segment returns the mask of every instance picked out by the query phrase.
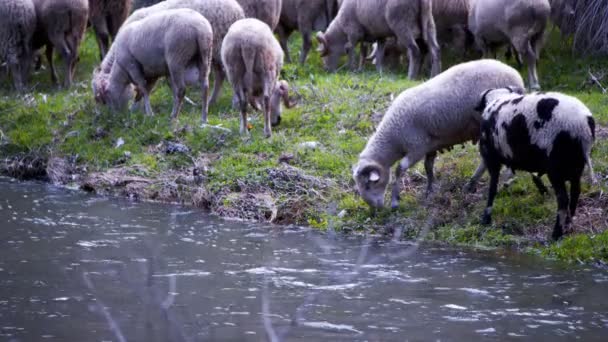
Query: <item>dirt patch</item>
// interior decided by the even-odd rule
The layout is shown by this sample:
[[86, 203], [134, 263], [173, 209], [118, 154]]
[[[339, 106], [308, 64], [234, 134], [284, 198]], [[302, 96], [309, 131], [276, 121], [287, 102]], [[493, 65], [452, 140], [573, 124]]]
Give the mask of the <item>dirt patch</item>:
[[328, 202], [329, 190], [336, 185], [332, 180], [312, 176], [300, 169], [286, 164], [283, 164], [275, 168], [267, 168], [265, 177], [257, 180], [242, 180], [238, 182], [238, 192], [234, 192], [227, 189], [220, 190], [214, 197], [211, 208], [213, 212], [224, 217], [233, 217], [245, 220], [251, 220], [269, 222], [281, 224], [305, 224], [307, 215], [322, 204]]

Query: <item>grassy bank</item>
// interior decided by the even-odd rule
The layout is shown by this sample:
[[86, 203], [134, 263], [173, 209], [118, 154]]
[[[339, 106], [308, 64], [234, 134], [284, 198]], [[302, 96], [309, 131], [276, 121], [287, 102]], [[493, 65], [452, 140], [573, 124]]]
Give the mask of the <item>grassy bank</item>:
[[[347, 231], [398, 232], [409, 238], [422, 236], [426, 239], [464, 245], [536, 247], [546, 256], [569, 260], [608, 260], [608, 233], [600, 234], [608, 228], [608, 141], [608, 99], [590, 79], [589, 71], [599, 77], [608, 72], [608, 59], [572, 57], [569, 45], [553, 32], [540, 64], [541, 85], [548, 90], [558, 90], [578, 97], [591, 108], [600, 126], [593, 156], [601, 185], [591, 187], [586, 181], [572, 237], [547, 248], [543, 247], [552, 227], [556, 207], [553, 195], [540, 196], [528, 175], [522, 174], [507, 188], [500, 192], [494, 208], [494, 225], [488, 228], [478, 224], [484, 203], [487, 178], [483, 179], [475, 194], [464, 194], [461, 190], [479, 160], [477, 146], [467, 145], [440, 156], [436, 165], [438, 191], [429, 198], [422, 197], [425, 181], [421, 164], [406, 174], [400, 209], [382, 211], [371, 218], [367, 206], [355, 194], [351, 174], [351, 166], [394, 96], [417, 83], [405, 79], [405, 72], [377, 74], [371, 66], [359, 74], [343, 70], [334, 74], [323, 72], [318, 54], [312, 53], [307, 66], [285, 65], [283, 77], [289, 81], [300, 100], [299, 106], [284, 113], [283, 120], [271, 139], [263, 139], [261, 114], [253, 114], [251, 138], [241, 138], [238, 133], [238, 113], [231, 108], [231, 90], [227, 84], [220, 103], [210, 109], [210, 124], [217, 127], [199, 128], [199, 106], [186, 104], [175, 129], [168, 124], [172, 101], [167, 84], [160, 84], [151, 99], [157, 116], [147, 117], [140, 112], [115, 114], [96, 107], [90, 91], [90, 76], [98, 57], [94, 40], [89, 34], [82, 48], [75, 86], [68, 91], [55, 89], [46, 70], [38, 71], [31, 80], [32, 92], [22, 96], [11, 93], [5, 79], [0, 86], [0, 148], [4, 161], [1, 172], [18, 177], [45, 177], [56, 183], [73, 185], [103, 194], [114, 194], [139, 199], [175, 202], [206, 208], [221, 216], [266, 221], [282, 224], [301, 224]], [[299, 41], [292, 41], [292, 58], [299, 49]], [[198, 102], [197, 90], [190, 89], [190, 98]], [[608, 76], [599, 81], [608, 86]], [[447, 56], [444, 66], [452, 64]]]

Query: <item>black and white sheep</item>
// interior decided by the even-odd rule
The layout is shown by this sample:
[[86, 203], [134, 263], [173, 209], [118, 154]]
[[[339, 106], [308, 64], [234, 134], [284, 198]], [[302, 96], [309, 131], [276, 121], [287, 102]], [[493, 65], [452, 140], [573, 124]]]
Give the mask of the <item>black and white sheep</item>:
[[255, 106], [258, 98], [262, 98], [262, 106], [264, 113], [264, 133], [266, 137], [270, 137], [272, 133], [271, 126], [279, 125], [281, 118], [281, 98], [287, 107], [294, 106], [288, 98], [289, 88], [287, 82], [278, 80], [283, 64], [284, 53], [268, 25], [258, 19], [249, 18], [238, 21], [232, 25], [224, 39], [221, 50], [222, 60], [229, 80], [233, 87], [235, 95], [241, 113], [240, 134], [248, 134], [247, 121], [247, 108], [250, 103]]
[[46, 45], [46, 57], [48, 62], [53, 83], [57, 83], [58, 79], [55, 69], [53, 59], [53, 49], [57, 49], [65, 64], [65, 72], [64, 85], [67, 89], [71, 86], [78, 58], [78, 50], [86, 29], [88, 20], [89, 8], [88, 0], [34, 0], [34, 4], [36, 9], [37, 23], [37, 27], [34, 39], [34, 49], [36, 50]]
[[202, 95], [202, 118], [206, 120], [208, 105], [209, 74], [211, 66], [213, 35], [211, 26], [207, 19], [197, 12], [189, 9], [173, 9], [152, 14], [141, 20], [127, 24], [120, 30], [110, 50], [115, 59], [108, 77], [101, 80], [99, 85], [94, 87], [96, 101], [109, 105], [115, 109], [122, 109], [126, 107], [132, 82], [142, 94], [146, 113], [152, 115], [149, 94], [158, 78], [169, 75], [174, 100], [171, 118], [175, 119], [180, 111], [185, 96], [186, 84], [200, 84]]
[[4, 0], [0, 2], [0, 16], [3, 21], [0, 27], [0, 64], [5, 61], [12, 76], [14, 86], [18, 91], [22, 91], [32, 63], [32, 41], [36, 27], [36, 14], [34, 5], [32, 0]]
[[[535, 93], [523, 95], [509, 88], [488, 90], [483, 94], [479, 109], [484, 108], [481, 127], [480, 151], [490, 175], [490, 182], [487, 206], [482, 217], [482, 224], [490, 224], [492, 208], [497, 191], [497, 187], [501, 166], [505, 165], [513, 170], [523, 170], [547, 175], [557, 196], [558, 211], [552, 237], [557, 240], [562, 236], [574, 216], [580, 193], [581, 176], [586, 164], [593, 176], [590, 155], [595, 136], [595, 122], [589, 109], [579, 99], [559, 93]], [[570, 197], [566, 190], [566, 182], [570, 182]]]
[[94, 31], [100, 52], [101, 60], [105, 57], [110, 45], [110, 38], [114, 39], [119, 29], [130, 13], [132, 5], [132, 0], [89, 0], [89, 20]]
[[[524, 84], [520, 74], [514, 69], [496, 60], [478, 60], [454, 66], [421, 85], [405, 90], [391, 104], [373, 136], [369, 140], [365, 148], [361, 153], [353, 175], [362, 198], [372, 207], [382, 207], [384, 203], [384, 193], [390, 179], [390, 168], [397, 160], [402, 159], [396, 169], [396, 177], [392, 194], [392, 207], [398, 206], [400, 187], [400, 179], [403, 172], [424, 158], [428, 184], [427, 192], [432, 190], [434, 177], [433, 172], [433, 164], [438, 152], [456, 145], [479, 140], [481, 113], [476, 110], [479, 103], [479, 96], [485, 89], [508, 86], [524, 88]], [[471, 182], [472, 184], [483, 174], [485, 168], [482, 162]]]

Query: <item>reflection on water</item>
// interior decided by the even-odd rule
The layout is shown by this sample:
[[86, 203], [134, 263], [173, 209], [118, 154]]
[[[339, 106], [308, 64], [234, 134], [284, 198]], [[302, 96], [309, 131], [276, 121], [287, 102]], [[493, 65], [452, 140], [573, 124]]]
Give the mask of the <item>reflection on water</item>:
[[603, 340], [608, 330], [608, 272], [592, 268], [564, 268], [529, 257], [428, 247], [418, 249], [410, 243], [320, 233], [300, 228], [281, 228], [221, 221], [197, 211], [174, 206], [137, 204], [122, 200], [100, 198], [41, 185], [0, 180], [0, 337], [12, 341], [62, 340], [67, 341], [248, 341], [272, 340], [328, 341], [451, 340], [506, 339]]

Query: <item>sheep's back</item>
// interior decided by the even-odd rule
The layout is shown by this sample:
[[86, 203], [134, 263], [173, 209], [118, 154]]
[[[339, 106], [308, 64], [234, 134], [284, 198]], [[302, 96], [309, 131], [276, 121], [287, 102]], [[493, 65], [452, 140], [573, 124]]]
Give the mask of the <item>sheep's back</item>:
[[523, 80], [516, 70], [500, 62], [493, 60], [481, 60], [464, 63], [454, 66], [424, 83], [420, 85], [406, 90], [400, 94], [389, 108], [379, 127], [378, 132], [383, 130], [395, 132], [398, 136], [402, 136], [406, 132], [416, 131], [416, 135], [423, 131], [428, 136], [441, 140], [446, 144], [457, 144], [476, 138], [479, 134], [479, 125], [481, 121], [481, 113], [476, 110], [480, 102], [482, 93], [488, 89], [512, 86], [524, 88]]

